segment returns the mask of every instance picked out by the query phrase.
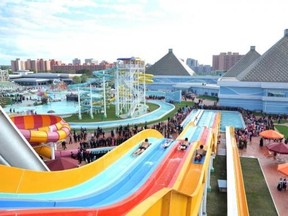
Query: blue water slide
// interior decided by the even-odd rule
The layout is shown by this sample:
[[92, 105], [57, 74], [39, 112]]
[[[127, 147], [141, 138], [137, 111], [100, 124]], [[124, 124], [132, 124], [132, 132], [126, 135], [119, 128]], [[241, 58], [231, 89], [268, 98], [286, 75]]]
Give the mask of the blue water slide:
[[[73, 187], [57, 191], [41, 193], [0, 193], [0, 198], [9, 198], [32, 199], [41, 199], [45, 200], [49, 198], [50, 199], [61, 199], [70, 198], [78, 196], [82, 193], [87, 193], [86, 191], [91, 193], [96, 192], [100, 190], [107, 185], [111, 184], [123, 175], [125, 175], [127, 171], [133, 167], [141, 157], [134, 158], [130, 155], [139, 147], [140, 143], [119, 159], [114, 163], [112, 164], [102, 172], [96, 176], [83, 183]], [[163, 140], [156, 138], [152, 137], [148, 137], [150, 143], [152, 143], [151, 148], [148, 148], [147, 151], [148, 152], [158, 145]], [[97, 151], [97, 149], [88, 149], [88, 151]], [[103, 150], [104, 148], [100, 148]], [[105, 148], [108, 149], [108, 147]]]
[[215, 116], [216, 112], [215, 114], [215, 111], [205, 110], [202, 115], [197, 124], [197, 126], [201, 126], [202, 127], [206, 126], [207, 127], [211, 127], [211, 126], [213, 123]]

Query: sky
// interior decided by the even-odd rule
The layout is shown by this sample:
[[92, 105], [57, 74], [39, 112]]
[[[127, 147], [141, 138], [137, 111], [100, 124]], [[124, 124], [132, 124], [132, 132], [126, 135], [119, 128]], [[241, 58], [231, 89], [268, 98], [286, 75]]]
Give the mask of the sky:
[[181, 59], [194, 58], [201, 64], [212, 64], [212, 55], [216, 55], [222, 52], [237, 52], [241, 54], [246, 54], [252, 46], [256, 46], [256, 51], [262, 54], [284, 36], [284, 30], [288, 28], [288, 0], [170, 0], [0, 0], [0, 65], [10, 65], [11, 60], [18, 58], [22, 60], [31, 59], [53, 59], [60, 60], [64, 63], [71, 63], [74, 58], [79, 58], [83, 61], [87, 58], [93, 58], [99, 61], [105, 60], [111, 62], [124, 57], [139, 57], [152, 65], [168, 53], [168, 49], [173, 49], [173, 53]]

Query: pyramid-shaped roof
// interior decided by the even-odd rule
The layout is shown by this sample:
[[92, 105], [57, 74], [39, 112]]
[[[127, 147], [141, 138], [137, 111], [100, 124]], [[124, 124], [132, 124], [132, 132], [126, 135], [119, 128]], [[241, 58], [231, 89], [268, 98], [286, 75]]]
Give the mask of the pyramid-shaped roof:
[[261, 56], [255, 49], [255, 46], [251, 46], [249, 52], [245, 55], [234, 65], [222, 76], [225, 77], [235, 77], [238, 75], [248, 67], [257, 59]]
[[172, 50], [173, 49], [169, 49], [169, 52], [163, 57], [154, 64], [148, 68], [146, 69], [146, 73], [149, 73], [155, 75], [178, 76], [192, 76], [197, 74], [189, 67], [189, 66], [185, 64], [185, 62], [175, 56]]
[[254, 82], [288, 82], [288, 28], [285, 31], [284, 37], [275, 44], [253, 63], [239, 74], [237, 75], [237, 79], [241, 81]]

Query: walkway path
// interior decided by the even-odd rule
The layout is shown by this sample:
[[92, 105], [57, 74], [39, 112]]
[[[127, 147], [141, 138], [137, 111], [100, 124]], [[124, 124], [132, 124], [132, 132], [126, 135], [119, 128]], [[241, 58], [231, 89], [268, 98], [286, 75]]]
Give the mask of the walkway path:
[[[280, 178], [280, 177], [284, 177], [281, 173], [277, 171], [277, 167], [279, 163], [276, 159], [275, 161], [272, 156], [269, 154], [268, 150], [265, 146], [261, 147], [260, 148], [259, 143], [260, 137], [253, 137], [252, 141], [249, 145], [248, 143], [247, 149], [241, 150], [239, 150], [239, 154], [240, 153], [242, 157], [253, 157], [258, 158], [261, 167], [273, 199], [279, 214], [279, 216], [284, 216], [288, 215], [288, 191], [284, 192], [279, 192], [276, 187]], [[280, 157], [286, 161], [288, 162], [288, 156], [286, 155], [281, 155]]]

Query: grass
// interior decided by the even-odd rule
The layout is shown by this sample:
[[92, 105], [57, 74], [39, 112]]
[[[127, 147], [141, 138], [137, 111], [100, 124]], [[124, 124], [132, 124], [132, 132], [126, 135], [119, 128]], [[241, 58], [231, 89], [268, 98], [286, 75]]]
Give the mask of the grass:
[[218, 101], [218, 97], [214, 96], [204, 95], [200, 95], [196, 97], [199, 99], [205, 99], [213, 101]]
[[[95, 114], [93, 119], [92, 120], [89, 113], [82, 113], [82, 117], [81, 121], [78, 117], [78, 114], [75, 114], [70, 117], [65, 118], [65, 121], [70, 122], [95, 122], [104, 121], [119, 120], [120, 118], [115, 115], [115, 106], [111, 104], [110, 108], [107, 108], [107, 118], [104, 118], [103, 114]], [[178, 109], [187, 106], [193, 106], [194, 104], [194, 102], [188, 101], [182, 101], [184, 102], [173, 104], [175, 105], [175, 109], [171, 112], [159, 120], [156, 120], [149, 123], [150, 124], [159, 123], [157, 122], [166, 121], [170, 116], [170, 118], [174, 116]], [[147, 103], [147, 104], [149, 107], [150, 111], [156, 110], [159, 106], [155, 104], [151, 103]]]
[[[258, 160], [254, 158], [241, 158], [241, 163], [246, 194], [249, 211], [250, 216], [256, 216], [260, 215], [271, 216], [277, 215], [277, 213], [271, 196], [269, 191], [261, 169]], [[217, 182], [218, 179], [226, 179], [226, 156], [217, 155], [214, 161], [214, 171], [211, 175], [211, 192], [208, 193], [207, 202], [207, 215], [220, 216], [227, 215], [227, 193], [219, 192]]]
[[8, 97], [0, 97], [0, 106], [4, 107], [9, 104], [11, 103], [11, 99]]
[[[92, 120], [90, 114], [91, 113], [82, 113], [82, 119], [80, 119], [78, 118], [78, 114], [75, 114], [70, 117], [65, 118], [65, 121], [70, 122], [92, 122], [107, 121], [118, 120], [122, 119], [118, 117], [115, 115], [115, 105], [109, 105], [111, 106], [107, 107], [107, 118], [104, 118], [104, 116], [102, 113], [96, 114], [94, 114], [94, 118]], [[146, 104], [149, 106], [150, 111], [156, 110], [159, 106], [155, 104], [149, 103]]]
[[275, 127], [279, 132], [283, 134], [286, 139], [288, 138], [288, 127], [284, 125], [275, 125]]
[[250, 216], [259, 216], [257, 215], [274, 216], [278, 214], [276, 210], [271, 196], [258, 161], [258, 159], [252, 158], [241, 158], [241, 163], [243, 174], [245, 188], [247, 200], [249, 211]]
[[212, 216], [222, 216], [227, 214], [227, 193], [221, 192], [219, 192], [218, 187], [217, 180], [220, 179], [227, 179], [226, 174], [226, 156], [223, 156], [217, 155], [214, 161], [214, 171], [211, 175], [211, 181], [210, 179], [211, 185], [211, 192], [208, 192], [207, 201], [207, 215]]

